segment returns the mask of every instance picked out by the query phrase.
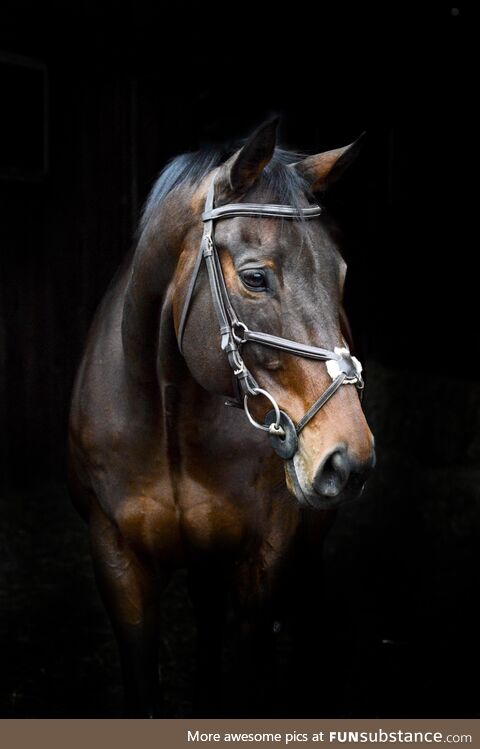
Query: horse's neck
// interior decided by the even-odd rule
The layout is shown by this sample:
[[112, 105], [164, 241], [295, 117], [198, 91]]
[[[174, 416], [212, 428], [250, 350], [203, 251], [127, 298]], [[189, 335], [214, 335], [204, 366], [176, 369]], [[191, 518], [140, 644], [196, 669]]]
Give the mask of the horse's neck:
[[[143, 411], [143, 418], [151, 424], [153, 436], [158, 446], [163, 445], [172, 466], [180, 466], [180, 455], [193, 449], [185, 434], [202, 434], [208, 424], [216, 424], [218, 428], [210, 438], [215, 441], [215, 462], [224, 452], [231, 453], [233, 444], [243, 449], [249, 434], [253, 438], [257, 456], [261, 451], [253, 433], [246, 421], [239, 423], [237, 413], [233, 414], [225, 406], [225, 396], [211, 394], [195, 380], [179, 350], [174, 326], [172, 304], [173, 278], [182, 239], [165, 233], [163, 226], [153, 233], [143, 237], [135, 255], [124, 296], [122, 326], [122, 339], [125, 367], [130, 383], [129, 395]], [[206, 461], [211, 460], [211, 453], [207, 450], [204, 456]], [[228, 378], [230, 369], [223, 361]], [[228, 383], [226, 389], [217, 391], [229, 394]], [[219, 357], [223, 357], [218, 344]]]
[[[191, 222], [191, 209], [188, 194], [183, 201], [160, 209], [157, 215], [144, 230], [132, 260], [129, 277], [124, 294], [122, 320], [122, 341], [125, 370], [131, 385], [130, 391], [144, 401], [153, 418], [165, 410], [165, 401], [179, 400], [192, 404], [192, 412], [198, 410], [198, 402], [207, 400], [210, 411], [218, 403], [223, 407], [223, 398], [213, 398], [194, 380], [178, 347], [174, 326], [172, 306], [173, 279], [186, 232]], [[171, 395], [166, 397], [167, 389]], [[226, 394], [230, 390], [227, 384]], [[229, 370], [225, 363], [227, 375]]]
[[157, 375], [156, 370], [158, 354], [160, 318], [170, 282], [175, 271], [181, 239], [181, 231], [176, 230], [165, 209], [157, 215], [144, 230], [140, 239], [132, 261], [130, 276], [125, 293], [122, 320], [122, 341], [127, 373], [136, 382], [145, 388], [155, 388], [157, 384]]

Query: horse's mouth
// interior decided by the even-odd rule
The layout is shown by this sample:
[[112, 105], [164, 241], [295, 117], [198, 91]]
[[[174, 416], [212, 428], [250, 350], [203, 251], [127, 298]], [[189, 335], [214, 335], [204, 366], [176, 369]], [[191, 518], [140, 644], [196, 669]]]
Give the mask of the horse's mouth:
[[355, 500], [362, 494], [366, 481], [359, 476], [352, 475], [349, 480], [347, 485], [335, 496], [328, 496], [320, 494], [313, 489], [309, 484], [297, 452], [292, 459], [285, 462], [286, 480], [288, 489], [302, 506], [319, 509], [329, 509], [334, 508], [342, 504]]

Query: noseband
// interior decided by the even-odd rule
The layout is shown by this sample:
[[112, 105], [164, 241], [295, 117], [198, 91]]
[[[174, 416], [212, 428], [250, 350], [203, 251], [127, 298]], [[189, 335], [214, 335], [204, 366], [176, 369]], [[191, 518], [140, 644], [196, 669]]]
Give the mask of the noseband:
[[[202, 261], [206, 263], [212, 299], [219, 325], [221, 337], [221, 349], [226, 353], [233, 375], [238, 398], [234, 400], [228, 400], [226, 404], [243, 408], [251, 424], [255, 427], [268, 432], [273, 449], [284, 459], [292, 458], [298, 447], [298, 435], [317, 413], [343, 384], [354, 384], [359, 391], [363, 391], [362, 367], [359, 361], [351, 355], [347, 347], [336, 347], [333, 351], [293, 341], [266, 333], [250, 330], [245, 323], [238, 318], [231, 303], [214, 239], [214, 222], [219, 219], [241, 216], [293, 219], [313, 219], [321, 214], [322, 208], [316, 204], [301, 210], [289, 205], [237, 203], [214, 208], [214, 194], [215, 180], [211, 181], [203, 215], [204, 231], [183, 307], [177, 335], [179, 347], [181, 351], [186, 322]], [[332, 382], [296, 425], [286, 413], [280, 409], [272, 395], [260, 387], [246, 366], [241, 354], [242, 346], [249, 342], [253, 342], [298, 356], [326, 362], [326, 366]], [[254, 420], [248, 408], [248, 397], [262, 395], [272, 403], [273, 410], [268, 413], [263, 425]]]

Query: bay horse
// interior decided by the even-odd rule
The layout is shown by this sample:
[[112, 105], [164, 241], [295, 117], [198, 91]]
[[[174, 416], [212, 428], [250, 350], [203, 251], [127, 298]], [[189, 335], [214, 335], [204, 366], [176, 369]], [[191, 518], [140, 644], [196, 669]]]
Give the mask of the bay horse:
[[[69, 428], [69, 485], [75, 506], [87, 522], [96, 580], [118, 641], [128, 715], [153, 716], [162, 712], [158, 657], [160, 596], [175, 568], [186, 567], [197, 626], [198, 668], [205, 695], [218, 684], [226, 608], [234, 607], [241, 664], [250, 663], [267, 652], [276, 603], [284, 590], [299, 591], [298, 580], [315, 586], [323, 538], [340, 503], [358, 497], [374, 461], [374, 441], [362, 410], [358, 389], [362, 387], [361, 365], [349, 352], [349, 329], [341, 301], [346, 269], [329, 218], [314, 200], [338, 178], [357, 154], [359, 143], [308, 157], [276, 148], [277, 119], [264, 123], [228, 158], [219, 150], [179, 156], [162, 172], [146, 204], [135, 249], [119, 269], [94, 318], [74, 387]], [[295, 599], [298, 606], [313, 598], [307, 591]]]

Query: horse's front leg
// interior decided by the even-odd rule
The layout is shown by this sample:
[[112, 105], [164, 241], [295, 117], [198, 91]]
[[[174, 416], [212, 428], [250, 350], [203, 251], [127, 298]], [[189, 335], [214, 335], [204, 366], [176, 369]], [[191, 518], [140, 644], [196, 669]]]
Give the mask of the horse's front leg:
[[189, 571], [189, 590], [195, 614], [197, 633], [197, 679], [194, 712], [198, 715], [212, 715], [222, 711], [223, 696], [222, 681], [222, 664], [224, 631], [227, 602], [229, 567], [224, 560], [212, 558], [206, 559], [196, 557], [190, 560]]
[[127, 717], [154, 717], [164, 714], [159, 678], [158, 648], [159, 644], [159, 597], [167, 581], [166, 577], [162, 580], [135, 554], [125, 541], [117, 528], [100, 509], [95, 508], [89, 520], [90, 540], [96, 580], [115, 633], [118, 644], [123, 675], [125, 695], [125, 712]]
[[337, 669], [335, 665], [339, 660], [340, 654], [332, 649], [331, 625], [332, 613], [326, 607], [323, 580], [323, 556], [325, 539], [336, 516], [336, 510], [321, 511], [304, 509], [302, 513], [302, 520], [290, 568], [291, 574], [285, 604], [286, 619], [289, 623], [292, 637], [291, 684], [295, 685], [294, 691], [289, 698], [291, 704], [301, 706], [302, 710], [318, 710], [320, 705], [324, 709], [328, 704], [334, 711], [341, 685], [335, 686]]
[[274, 571], [265, 566], [264, 559], [260, 555], [239, 564], [237, 568], [234, 583], [234, 609], [235, 645], [233, 681], [236, 712], [242, 716], [263, 715], [275, 701], [276, 675], [274, 626], [274, 594], [276, 583]]

